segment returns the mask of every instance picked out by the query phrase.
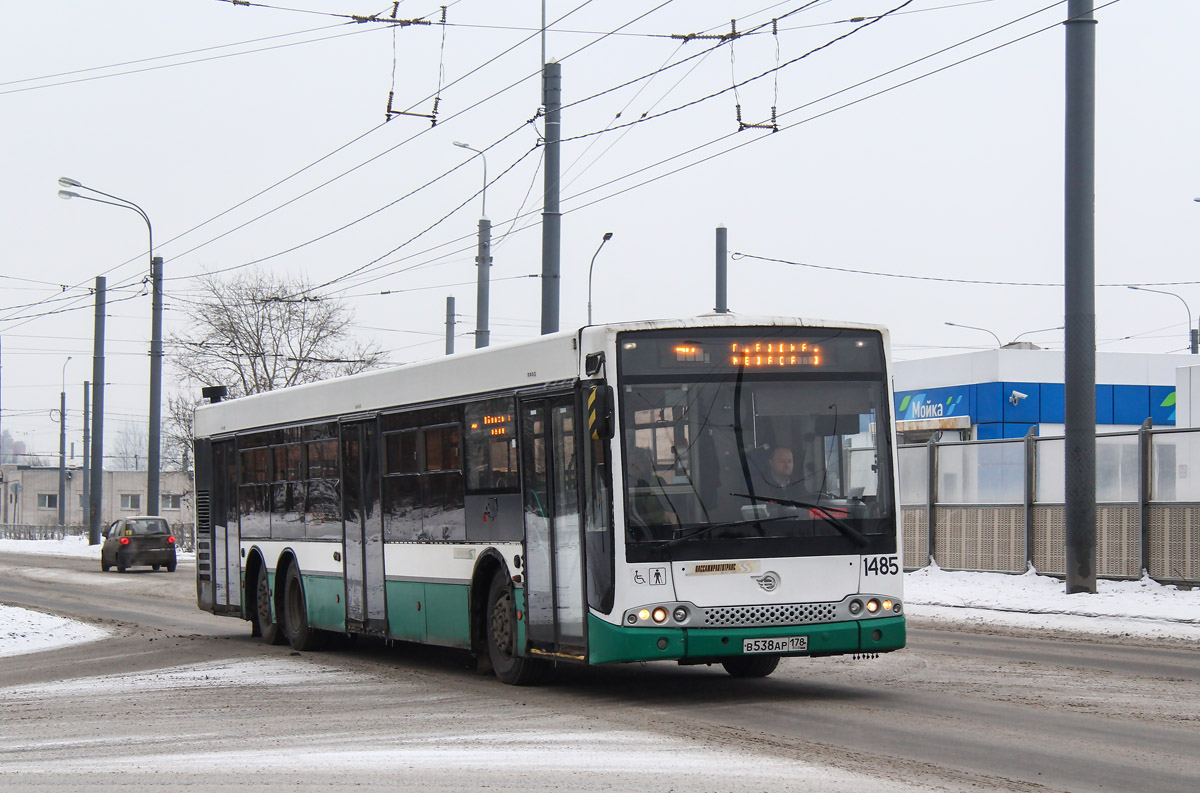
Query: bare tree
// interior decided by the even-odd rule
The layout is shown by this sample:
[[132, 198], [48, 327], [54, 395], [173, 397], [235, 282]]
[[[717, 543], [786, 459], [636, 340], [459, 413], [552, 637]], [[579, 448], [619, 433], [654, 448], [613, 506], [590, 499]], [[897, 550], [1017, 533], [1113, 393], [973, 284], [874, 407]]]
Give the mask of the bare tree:
[[199, 279], [199, 296], [184, 305], [189, 324], [185, 330], [170, 335], [170, 359], [186, 392], [170, 398], [164, 429], [165, 457], [182, 467], [183, 455], [190, 446], [192, 415], [202, 386], [227, 386], [230, 399], [367, 370], [383, 362], [380, 347], [354, 338], [348, 329], [354, 312], [337, 299], [311, 294], [311, 286], [303, 279], [285, 277], [262, 271], [242, 271], [225, 280], [210, 274]]
[[126, 422], [115, 436], [113, 448], [109, 455], [112, 459], [114, 470], [131, 471], [141, 471], [146, 470], [147, 463], [148, 435], [146, 426], [133, 422]]

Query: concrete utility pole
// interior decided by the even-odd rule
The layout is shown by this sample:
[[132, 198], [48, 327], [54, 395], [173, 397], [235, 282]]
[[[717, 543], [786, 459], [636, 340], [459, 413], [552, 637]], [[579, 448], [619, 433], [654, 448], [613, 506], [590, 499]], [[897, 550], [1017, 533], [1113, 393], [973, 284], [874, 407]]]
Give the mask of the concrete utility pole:
[[90, 429], [89, 425], [90, 417], [90, 383], [86, 380], [83, 384], [83, 416], [82, 420], [83, 436], [82, 459], [83, 492], [82, 496], [83, 520], [84, 525], [90, 526]]
[[91, 470], [90, 481], [91, 487], [88, 513], [89, 545], [97, 545], [101, 542], [100, 534], [103, 482], [103, 427], [104, 405], [104, 350], [106, 291], [106, 278], [102, 276], [95, 279], [95, 313], [93, 367], [92, 445], [90, 466]]
[[475, 348], [484, 348], [490, 345], [489, 314], [491, 253], [491, 223], [487, 216], [486, 209], [487, 171], [486, 156], [483, 150], [477, 149], [464, 142], [454, 141], [452, 145], [474, 152], [480, 157], [483, 167], [483, 186], [481, 192], [481, 217], [478, 224], [477, 277], [477, 319], [475, 335]]
[[[4, 449], [3, 444], [2, 421], [0, 421], [0, 464], [4, 464], [4, 458], [3, 453]], [[2, 372], [2, 353], [0, 353], [0, 372]], [[2, 392], [2, 388], [0, 388], [0, 392]], [[0, 491], [1, 495], [3, 491]]]
[[153, 257], [151, 261], [152, 303], [152, 323], [149, 422], [148, 474], [147, 478], [148, 502], [146, 514], [157, 515], [161, 512], [160, 496], [161, 402], [161, 390], [163, 347], [162, 341], [163, 261], [161, 257]]
[[1065, 227], [1065, 458], [1066, 593], [1096, 593], [1096, 524], [1095, 317], [1094, 232], [1095, 208], [1095, 46], [1096, 36], [1093, 0], [1068, 0], [1068, 18], [1066, 24]]
[[729, 313], [727, 298], [727, 263], [728, 259], [727, 248], [727, 228], [721, 225], [716, 228], [716, 282], [715, 286], [716, 292], [716, 304], [714, 309], [715, 313]]
[[560, 260], [561, 238], [560, 187], [561, 93], [561, 63], [545, 63], [543, 67], [543, 103], [545, 110], [545, 134], [542, 272], [542, 301], [541, 334], [547, 334], [559, 331], [560, 296]]
[[59, 421], [60, 425], [60, 449], [59, 472], [58, 510], [58, 526], [66, 526], [66, 425], [67, 419], [65, 381], [65, 370], [73, 356], [68, 356], [64, 362], [62, 370], [62, 387], [60, 393]]

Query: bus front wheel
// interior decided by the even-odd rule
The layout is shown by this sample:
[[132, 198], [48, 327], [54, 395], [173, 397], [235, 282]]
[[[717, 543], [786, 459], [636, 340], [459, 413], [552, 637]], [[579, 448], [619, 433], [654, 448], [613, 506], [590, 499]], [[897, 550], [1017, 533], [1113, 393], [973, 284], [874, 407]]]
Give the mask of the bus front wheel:
[[491, 581], [487, 603], [486, 622], [489, 657], [496, 677], [502, 682], [511, 685], [525, 685], [530, 683], [537, 671], [535, 659], [519, 656], [517, 652], [517, 619], [513, 591], [506, 574], [501, 571], [496, 574]]
[[733, 657], [722, 661], [722, 665], [729, 675], [736, 678], [761, 678], [769, 676], [776, 668], [780, 660], [780, 656], [762, 655]]

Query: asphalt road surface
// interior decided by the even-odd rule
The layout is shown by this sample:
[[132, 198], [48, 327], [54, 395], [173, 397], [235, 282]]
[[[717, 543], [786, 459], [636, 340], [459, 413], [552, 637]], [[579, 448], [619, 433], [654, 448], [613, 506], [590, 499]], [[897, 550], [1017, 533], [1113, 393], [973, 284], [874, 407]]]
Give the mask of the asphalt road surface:
[[301, 654], [251, 638], [248, 623], [206, 614], [195, 608], [193, 567], [182, 562], [177, 572], [102, 573], [91, 560], [0, 553], [0, 602], [68, 616], [109, 629], [110, 639], [34, 654], [0, 658], [0, 791], [100, 791], [138, 786], [155, 790], [319, 790], [386, 789], [536, 791], [1128, 791], [1193, 793], [1200, 789], [1200, 650], [1185, 644], [1119, 637], [924, 628], [910, 612], [909, 648], [874, 659], [789, 659], [768, 680], [733, 680], [719, 668], [647, 664], [555, 670], [539, 687], [513, 688], [470, 670], [464, 653], [413, 645], [364, 642], [344, 649]]

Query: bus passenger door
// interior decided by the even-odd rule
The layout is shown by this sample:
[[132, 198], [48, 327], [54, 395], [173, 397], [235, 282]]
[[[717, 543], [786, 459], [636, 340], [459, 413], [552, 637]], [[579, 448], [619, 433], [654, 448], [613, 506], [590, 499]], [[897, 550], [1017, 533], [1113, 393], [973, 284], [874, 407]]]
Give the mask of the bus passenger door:
[[[239, 494], [236, 451], [232, 439], [212, 443], [212, 476], [209, 508], [211, 528], [209, 546], [207, 550], [208, 574], [211, 580], [214, 613], [237, 614], [241, 609], [239, 518], [238, 500]], [[203, 560], [198, 546], [198, 568]]]
[[525, 522], [525, 586], [527, 635], [532, 653], [584, 658], [586, 647], [584, 624], [585, 614], [581, 536], [582, 522], [578, 493], [577, 434], [578, 428], [574, 397], [571, 393], [521, 401], [522, 466]]
[[386, 601], [382, 525], [380, 502], [378, 433], [375, 419], [341, 423], [341, 451], [344, 542], [344, 567], [346, 631], [383, 635], [386, 631]]

